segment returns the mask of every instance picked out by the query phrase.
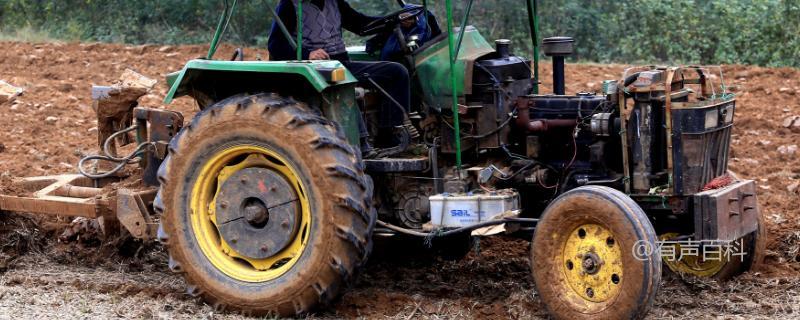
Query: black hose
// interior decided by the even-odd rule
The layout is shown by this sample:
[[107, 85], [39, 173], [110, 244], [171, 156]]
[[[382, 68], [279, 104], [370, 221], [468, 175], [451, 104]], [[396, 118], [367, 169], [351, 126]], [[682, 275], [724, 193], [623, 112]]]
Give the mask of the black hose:
[[633, 83], [639, 76], [641, 72], [637, 72], [630, 75], [625, 78], [623, 83], [623, 87], [626, 87]]
[[[138, 126], [134, 125], [114, 133], [105, 140], [102, 148], [103, 154], [101, 155], [92, 155], [81, 158], [78, 164], [78, 170], [81, 175], [91, 179], [99, 179], [111, 176], [123, 169], [126, 165], [136, 163], [141, 160], [136, 157], [140, 157], [145, 150], [154, 146], [152, 142], [144, 142], [138, 145], [132, 152], [127, 155], [120, 157], [112, 153], [110, 149], [111, 142], [119, 135], [136, 130]], [[86, 162], [91, 160], [112, 162], [117, 165], [109, 171], [98, 173], [88, 173], [84, 167]]]

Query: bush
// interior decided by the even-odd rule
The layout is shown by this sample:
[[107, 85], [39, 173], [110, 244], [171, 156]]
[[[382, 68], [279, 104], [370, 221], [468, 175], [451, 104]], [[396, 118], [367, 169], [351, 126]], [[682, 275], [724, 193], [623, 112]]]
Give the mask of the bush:
[[[576, 59], [603, 62], [651, 62], [716, 64], [729, 63], [800, 67], [800, 0], [679, 0], [671, 1], [649, 0], [616, 1], [608, 0], [568, 0], [564, 1], [539, 1], [540, 17], [540, 36], [569, 35], [576, 38]], [[0, 0], [0, 26], [5, 38], [27, 33], [40, 38], [131, 43], [201, 43], [209, 41], [221, 12], [222, 0], [176, 0], [162, 1], [140, 0]], [[488, 39], [507, 38], [513, 39], [518, 52], [531, 50], [524, 0], [476, 0], [469, 23], [476, 25]], [[243, 44], [263, 46], [272, 20], [264, 3], [276, 6], [277, 0], [240, 0], [238, 12], [228, 30], [228, 41]], [[350, 0], [351, 5], [371, 14], [385, 13], [398, 8], [395, 0]], [[444, 0], [428, 0], [432, 9], [444, 24]], [[456, 24], [460, 23], [467, 0], [454, 0]]]

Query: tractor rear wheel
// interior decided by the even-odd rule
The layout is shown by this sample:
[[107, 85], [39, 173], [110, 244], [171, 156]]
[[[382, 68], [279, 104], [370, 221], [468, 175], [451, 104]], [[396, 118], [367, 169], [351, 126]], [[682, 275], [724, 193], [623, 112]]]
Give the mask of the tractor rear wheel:
[[561, 195], [547, 207], [535, 230], [531, 256], [532, 270], [535, 286], [550, 314], [559, 319], [636, 319], [643, 318], [653, 303], [656, 292], [660, 284], [661, 270], [661, 260], [656, 249], [657, 237], [649, 220], [641, 208], [628, 196], [611, 188], [595, 186], [577, 188]]
[[376, 217], [371, 204], [372, 180], [364, 174], [358, 151], [348, 144], [335, 124], [317, 115], [305, 105], [271, 94], [233, 96], [203, 110], [170, 143], [169, 154], [159, 170], [160, 188], [154, 206], [162, 213], [159, 239], [166, 243], [170, 256], [169, 268], [184, 275], [190, 296], [199, 296], [218, 309], [228, 309], [252, 315], [292, 316], [301, 315], [336, 298], [366, 260], [372, 248], [371, 236]]

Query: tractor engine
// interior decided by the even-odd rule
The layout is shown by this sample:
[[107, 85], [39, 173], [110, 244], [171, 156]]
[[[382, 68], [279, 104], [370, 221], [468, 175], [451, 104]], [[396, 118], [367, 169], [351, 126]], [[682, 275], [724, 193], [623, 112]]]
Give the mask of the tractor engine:
[[[660, 67], [646, 67], [627, 72], [620, 81], [604, 80], [601, 93], [565, 94], [564, 57], [572, 53], [573, 39], [566, 37], [553, 37], [543, 40], [543, 52], [553, 59], [553, 94], [531, 94], [532, 88], [530, 61], [510, 53], [508, 40], [496, 40], [496, 52], [475, 60], [473, 67], [471, 92], [459, 107], [463, 156], [469, 165], [467, 182], [456, 183], [454, 178], [445, 176], [444, 192], [456, 193], [482, 189], [487, 190], [513, 189], [518, 191], [525, 211], [540, 212], [551, 199], [567, 190], [586, 185], [602, 185], [640, 195], [672, 195], [673, 206], [664, 206], [665, 199], [647, 209], [660, 209], [677, 213], [690, 211], [687, 197], [703, 190], [704, 186], [727, 172], [727, 157], [735, 101], [715, 93], [706, 69], [698, 67], [680, 69]], [[445, 116], [443, 120], [441, 152], [447, 154], [456, 152], [453, 127]]]
[[[511, 132], [512, 115], [510, 107], [517, 97], [530, 93], [532, 89], [530, 60], [511, 54], [510, 49], [511, 40], [501, 39], [496, 41], [496, 51], [478, 59], [472, 64], [472, 85], [467, 85], [465, 90], [472, 90], [466, 95], [465, 103], [459, 106], [460, 122], [463, 131], [466, 135], [461, 143], [464, 150], [473, 148], [477, 150], [501, 148], [509, 143], [508, 138]], [[441, 129], [442, 145], [442, 153], [455, 153], [455, 145], [452, 125], [446, 125]]]
[[[510, 40], [496, 40], [496, 51], [475, 61], [473, 67], [471, 92], [460, 107], [463, 156], [487, 171], [475, 174], [475, 182], [480, 185], [502, 188], [529, 189], [538, 195], [544, 188], [551, 197], [556, 190], [592, 183], [607, 183], [621, 182], [621, 168], [619, 126], [614, 94], [596, 95], [592, 93], [579, 93], [575, 95], [564, 95], [564, 57], [572, 52], [571, 38], [558, 37], [545, 40], [545, 54], [554, 56], [554, 95], [532, 95], [533, 84], [530, 60], [510, 54]], [[453, 126], [441, 126], [442, 153], [455, 153]], [[455, 193], [459, 189], [444, 190]]]

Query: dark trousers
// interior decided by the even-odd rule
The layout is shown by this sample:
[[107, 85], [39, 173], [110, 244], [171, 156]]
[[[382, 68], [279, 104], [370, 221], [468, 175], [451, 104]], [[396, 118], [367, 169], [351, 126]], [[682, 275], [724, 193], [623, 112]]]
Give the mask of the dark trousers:
[[[403, 112], [372, 83], [369, 79], [371, 79], [401, 105], [407, 114], [410, 109], [410, 80], [408, 70], [402, 65], [395, 62], [382, 61], [376, 62], [348, 61], [342, 62], [348, 70], [358, 79], [361, 86], [371, 89], [381, 96], [381, 105], [379, 106], [378, 121], [378, 129], [390, 129], [403, 123]], [[366, 132], [366, 128], [362, 120], [359, 125], [363, 137]]]

